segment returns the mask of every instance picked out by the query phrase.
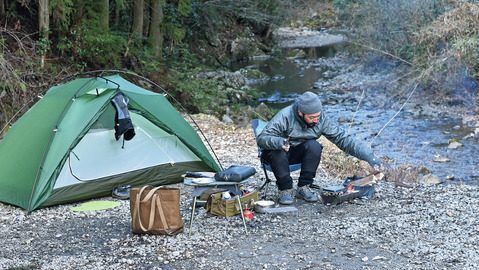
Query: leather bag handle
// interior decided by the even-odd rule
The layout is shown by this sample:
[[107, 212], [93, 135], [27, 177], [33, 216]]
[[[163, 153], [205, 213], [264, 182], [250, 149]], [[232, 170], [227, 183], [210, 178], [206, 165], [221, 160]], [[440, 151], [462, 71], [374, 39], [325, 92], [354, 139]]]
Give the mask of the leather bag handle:
[[[156, 191], [162, 187], [156, 187], [150, 190], [147, 194], [143, 200], [141, 200], [141, 196], [146, 188], [152, 187], [148, 185], [141, 188], [137, 195], [137, 198], [135, 208], [135, 215], [138, 219], [141, 230], [145, 232], [151, 230], [152, 226], [153, 227], [156, 214], [156, 209], [158, 209], [160, 216], [160, 220], [162, 224], [165, 229], [169, 229], [169, 225], [167, 224], [165, 216], [163, 210], [161, 206], [161, 200]], [[151, 199], [151, 204], [148, 225], [147, 229], [143, 224], [140, 215], [140, 204], [147, 202]]]
[[160, 197], [155, 194], [157, 203], [157, 208], [160, 216], [160, 220], [164, 228], [169, 232], [170, 228], [169, 224], [168, 224], [166, 219], [164, 213], [162, 206]]

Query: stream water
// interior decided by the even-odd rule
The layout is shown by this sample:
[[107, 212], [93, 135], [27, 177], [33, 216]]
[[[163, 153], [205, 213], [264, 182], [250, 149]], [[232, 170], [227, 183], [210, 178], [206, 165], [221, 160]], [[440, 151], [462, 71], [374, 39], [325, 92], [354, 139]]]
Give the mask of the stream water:
[[[331, 50], [327, 50], [325, 55], [315, 51], [312, 58], [299, 60], [273, 59], [252, 63], [260, 70], [269, 76], [269, 80], [257, 86], [265, 95], [258, 100], [276, 108], [281, 108], [288, 105], [298, 94], [309, 90], [317, 92], [322, 98], [326, 113], [359, 139], [370, 143], [376, 154], [380, 157], [387, 157], [393, 165], [402, 164], [412, 164], [416, 166], [424, 166], [443, 181], [447, 179], [458, 182], [462, 181], [472, 184], [479, 184], [479, 146], [477, 134], [474, 138], [469, 134], [474, 134], [474, 128], [462, 124], [462, 119], [451, 117], [441, 113], [421, 116], [412, 109], [403, 109], [383, 131], [377, 137], [376, 135], [398, 111], [397, 107], [393, 109], [386, 95], [379, 94], [377, 89], [334, 91], [325, 90], [321, 85], [327, 85], [329, 79], [333, 78], [336, 71], [325, 68], [320, 65], [310, 64], [320, 57], [331, 57]], [[451, 140], [456, 140], [463, 145], [454, 149], [448, 147]], [[325, 78], [325, 74], [334, 74], [329, 78]], [[415, 103], [405, 108], [414, 108]]]

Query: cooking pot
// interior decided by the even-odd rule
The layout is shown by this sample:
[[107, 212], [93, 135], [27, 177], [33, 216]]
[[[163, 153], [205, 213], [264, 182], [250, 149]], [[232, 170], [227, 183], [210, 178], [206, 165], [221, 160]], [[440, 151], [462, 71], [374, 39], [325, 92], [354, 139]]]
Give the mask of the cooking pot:
[[259, 200], [261, 201], [254, 202], [254, 208], [255, 212], [260, 213], [265, 213], [264, 209], [266, 208], [270, 208], [274, 207], [275, 203], [274, 201], [264, 200]]

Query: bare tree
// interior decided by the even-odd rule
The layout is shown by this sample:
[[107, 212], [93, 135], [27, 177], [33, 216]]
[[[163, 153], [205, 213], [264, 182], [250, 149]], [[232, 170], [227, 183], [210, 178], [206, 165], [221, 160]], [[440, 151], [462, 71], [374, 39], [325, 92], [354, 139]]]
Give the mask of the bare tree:
[[41, 65], [42, 69], [44, 67], [47, 50], [48, 46], [49, 20], [49, 0], [38, 0], [38, 21], [40, 37], [41, 51]]
[[[144, 5], [145, 7], [143, 20], [144, 22], [143, 32], [143, 36], [148, 37], [149, 30], [150, 28], [151, 11], [151, 1], [149, 0], [144, 0]], [[148, 8], [149, 6], [150, 8]]]
[[109, 28], [109, 0], [103, 0], [100, 4], [100, 20], [99, 18], [100, 27], [105, 30], [108, 30]]
[[133, 18], [132, 33], [138, 37], [142, 37], [143, 28], [144, 12], [144, 0], [134, 0], [133, 3]]
[[153, 50], [156, 57], [161, 57], [162, 48], [163, 44], [163, 38], [160, 26], [162, 22], [163, 18], [163, 8], [161, 4], [162, 0], [152, 0], [151, 13], [150, 30], [148, 40], [150, 45]]
[[121, 11], [126, 9], [127, 4], [127, 0], [115, 0], [114, 3], [115, 12], [114, 23], [115, 27], [118, 27], [120, 23], [120, 19]]

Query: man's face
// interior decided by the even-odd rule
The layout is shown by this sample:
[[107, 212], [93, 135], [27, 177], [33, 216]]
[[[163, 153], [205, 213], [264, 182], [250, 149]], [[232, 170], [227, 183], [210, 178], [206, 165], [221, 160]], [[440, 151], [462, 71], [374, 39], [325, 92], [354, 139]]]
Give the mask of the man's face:
[[299, 113], [300, 117], [302, 117], [302, 118], [308, 126], [309, 127], [313, 127], [318, 123], [321, 113], [321, 112], [316, 113], [312, 114], [304, 114], [300, 112]]

